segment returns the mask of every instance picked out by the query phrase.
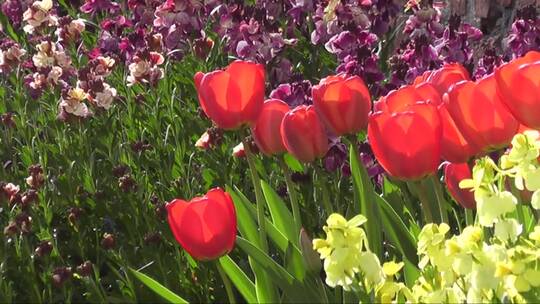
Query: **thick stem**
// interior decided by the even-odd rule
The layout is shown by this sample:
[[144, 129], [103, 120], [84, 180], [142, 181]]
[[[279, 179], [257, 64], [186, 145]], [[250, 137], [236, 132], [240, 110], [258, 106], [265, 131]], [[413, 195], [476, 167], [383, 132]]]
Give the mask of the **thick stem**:
[[289, 196], [294, 220], [297, 231], [300, 231], [302, 224], [300, 211], [298, 203], [298, 195], [294, 187], [294, 183], [291, 177], [291, 172], [283, 158], [279, 158], [279, 162], [282, 169], [284, 173], [288, 192]]
[[448, 214], [445, 209], [446, 202], [444, 198], [440, 181], [437, 177], [437, 175], [433, 174], [430, 178], [433, 184], [434, 189], [439, 212], [440, 216], [441, 222], [449, 223], [448, 218]]
[[265, 253], [268, 251], [268, 247], [265, 228], [265, 202], [261, 187], [260, 178], [256, 169], [254, 155], [251, 150], [249, 141], [244, 138], [243, 144], [246, 156], [250, 170], [251, 176], [252, 181], [256, 197], [257, 217], [259, 228], [259, 235], [261, 248]]
[[422, 206], [422, 212], [425, 218], [426, 224], [428, 223], [432, 223], [434, 222], [433, 217], [432, 207], [426, 192], [426, 189], [424, 184], [423, 181], [418, 181], [411, 184], [416, 190], [421, 204]]
[[236, 299], [234, 293], [231, 282], [230, 281], [222, 267], [219, 261], [220, 260], [216, 260], [215, 264], [222, 280], [226, 291], [229, 302], [230, 303], [234, 304], [236, 303]]

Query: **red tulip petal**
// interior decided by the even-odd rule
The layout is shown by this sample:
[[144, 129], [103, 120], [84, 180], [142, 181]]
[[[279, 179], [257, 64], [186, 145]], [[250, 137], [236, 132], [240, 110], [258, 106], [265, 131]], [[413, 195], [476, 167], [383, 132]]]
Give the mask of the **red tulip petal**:
[[244, 120], [254, 124], [259, 114], [264, 101], [265, 87], [265, 73], [263, 65], [245, 61], [235, 61], [227, 67], [227, 72], [230, 73], [232, 79], [239, 91], [236, 100], [231, 100], [229, 101], [236, 106], [231, 108], [235, 108], [242, 113]]
[[376, 158], [390, 175], [403, 179], [417, 179], [436, 171], [440, 160], [440, 147], [441, 129], [440, 118], [434, 105], [421, 103], [410, 106], [406, 111], [392, 114], [380, 112], [376, 113], [370, 117], [370, 122], [368, 126], [368, 138]]
[[461, 189], [458, 184], [464, 179], [471, 179], [471, 170], [467, 163], [450, 163], [445, 166], [445, 182], [448, 189], [453, 198], [464, 208], [472, 209], [476, 207], [476, 203], [474, 198], [474, 194], [468, 189]]
[[518, 93], [514, 93], [510, 98], [506, 98], [505, 102], [509, 109], [520, 122], [534, 129], [540, 129], [540, 111], [530, 110], [540, 108], [540, 60], [538, 63], [521, 65], [515, 72], [510, 82], [508, 87], [511, 92], [528, 92], [522, 94]]
[[263, 107], [255, 125], [252, 128], [252, 133], [255, 141], [261, 151], [267, 155], [276, 154], [287, 151], [283, 143], [280, 132], [281, 124], [284, 116], [289, 110], [289, 106], [284, 102], [278, 99], [271, 99], [264, 102]]

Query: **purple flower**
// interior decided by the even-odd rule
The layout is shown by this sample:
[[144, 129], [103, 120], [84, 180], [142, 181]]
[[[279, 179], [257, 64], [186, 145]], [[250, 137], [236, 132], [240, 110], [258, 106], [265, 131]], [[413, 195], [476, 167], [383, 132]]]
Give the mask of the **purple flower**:
[[510, 57], [513, 58], [521, 57], [529, 51], [534, 50], [540, 50], [540, 18], [535, 7], [532, 5], [518, 11], [509, 36], [504, 40], [508, 46], [507, 52]]
[[80, 10], [84, 13], [91, 14], [95, 14], [95, 13], [104, 11], [105, 12], [115, 13], [119, 11], [120, 7], [118, 3], [110, 1], [111, 0], [86, 0], [84, 4], [80, 7]]
[[[17, 0], [6, 0], [1, 6], [1, 10], [4, 15], [8, 18], [11, 24], [15, 28], [19, 28], [21, 24], [23, 17], [23, 13], [26, 9], [25, 1]], [[24, 8], [23, 6], [24, 3]]]
[[299, 80], [288, 83], [281, 84], [275, 89], [271, 92], [269, 97], [279, 99], [284, 101], [288, 104], [293, 108], [300, 105], [307, 104], [312, 104], [311, 93], [311, 83], [307, 80]]

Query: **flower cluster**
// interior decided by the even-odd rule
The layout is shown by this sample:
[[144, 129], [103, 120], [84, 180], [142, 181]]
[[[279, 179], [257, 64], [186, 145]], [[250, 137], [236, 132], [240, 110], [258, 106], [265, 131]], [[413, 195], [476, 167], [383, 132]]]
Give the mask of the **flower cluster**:
[[[348, 221], [340, 214], [334, 213], [329, 216], [327, 220], [327, 225], [323, 227], [326, 234], [326, 239], [313, 239], [313, 248], [319, 252], [321, 259], [324, 259], [324, 269], [326, 273], [326, 282], [330, 287], [342, 286], [344, 290], [356, 289], [353, 285], [364, 284], [368, 286], [374, 286], [380, 283], [384, 280], [384, 273], [377, 255], [370, 251], [365, 232], [360, 226], [367, 221], [364, 216], [358, 215]], [[364, 282], [358, 282], [358, 274], [366, 281]]]
[[412, 9], [413, 13], [406, 22], [404, 33], [408, 35], [401, 43], [395, 54], [389, 60], [393, 72], [388, 84], [388, 88], [393, 89], [398, 87], [404, 83], [410, 83], [416, 77], [420, 75], [425, 71], [439, 67], [445, 63], [452, 63], [459, 62], [463, 65], [469, 67], [473, 65], [472, 59], [473, 51], [469, 42], [477, 41], [483, 36], [480, 30], [468, 24], [462, 22], [458, 16], [453, 16], [449, 19], [447, 28], [441, 24], [441, 12], [439, 7], [433, 6], [423, 6], [413, 5]]

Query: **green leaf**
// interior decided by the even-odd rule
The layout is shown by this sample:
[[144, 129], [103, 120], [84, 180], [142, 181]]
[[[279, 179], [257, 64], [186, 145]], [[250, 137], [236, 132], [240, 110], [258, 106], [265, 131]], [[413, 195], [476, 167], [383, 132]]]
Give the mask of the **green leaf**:
[[275, 284], [279, 285], [283, 289], [287, 289], [295, 282], [295, 278], [285, 269], [266, 254], [259, 249], [250, 242], [240, 237], [237, 237], [236, 244], [259, 265], [263, 268]]
[[254, 244], [259, 248], [259, 240], [258, 229], [255, 222], [248, 209], [251, 204], [249, 201], [244, 201], [245, 197], [237, 191], [226, 185], [226, 191], [230, 194], [232, 198], [234, 203], [237, 216], [238, 229], [241, 235]]
[[[254, 261], [250, 256], [249, 260], [252, 270], [255, 276], [255, 288], [258, 302], [276, 302], [278, 298], [277, 291], [273, 286], [272, 281], [268, 276], [264, 268], [260, 266], [258, 262]], [[237, 200], [240, 204], [242, 206], [252, 214], [252, 222], [256, 217], [256, 211], [254, 206], [249, 200], [236, 186], [234, 191], [230, 191], [231, 197], [233, 193], [237, 196]], [[253, 221], [253, 228], [246, 228], [247, 230], [252, 229], [248, 234], [254, 233], [257, 234], [254, 238], [259, 241], [257, 230], [258, 229]], [[269, 220], [265, 218], [266, 225], [272, 224]], [[250, 218], [245, 215], [244, 219]], [[240, 223], [239, 227], [244, 224]], [[277, 233], [277, 229], [274, 229]]]
[[281, 198], [279, 196], [272, 188], [269, 184], [262, 180], [261, 181], [261, 185], [265, 199], [273, 221], [277, 229], [289, 239], [293, 244], [298, 245], [299, 233], [295, 227], [294, 220], [292, 215]]
[[284, 155], [284, 160], [286, 164], [292, 171], [297, 172], [304, 172], [304, 168], [303, 166], [295, 157], [288, 153], [287, 153], [285, 154]]
[[360, 203], [360, 213], [364, 215], [368, 220], [365, 226], [365, 228], [370, 248], [373, 252], [379, 256], [381, 256], [382, 250], [382, 237], [378, 219], [379, 217], [379, 212], [377, 204], [375, 202], [376, 195], [373, 189], [373, 186], [364, 166], [359, 162], [355, 147], [352, 143], [349, 146], [349, 159], [351, 166], [351, 174], [353, 178], [353, 186]]
[[[265, 226], [266, 232], [270, 239], [285, 256], [286, 265], [288, 270], [293, 274], [295, 278], [301, 281], [304, 279], [306, 270], [301, 251], [297, 245], [293, 244], [283, 232], [274, 225], [269, 219], [265, 218]], [[238, 202], [237, 211], [237, 215], [239, 219], [239, 228], [244, 225], [249, 225], [241, 222], [246, 220], [246, 222], [251, 221], [253, 226], [254, 227], [250, 233], [255, 235], [253, 237], [258, 239], [254, 222], [256, 218], [256, 210], [253, 204], [249, 202], [247, 198], [237, 189], [235, 190], [228, 188], [226, 189], [233, 197], [235, 204]], [[238, 213], [239, 209], [244, 214], [240, 217]], [[251, 215], [251, 219], [247, 219], [246, 213]], [[246, 237], [250, 242], [254, 243], [252, 240]]]
[[382, 223], [383, 228], [390, 240], [400, 251], [406, 258], [414, 264], [418, 263], [416, 244], [414, 238], [407, 228], [407, 227], [388, 202], [382, 196], [376, 196], [377, 204], [380, 206]]
[[153, 279], [146, 275], [131, 268], [129, 268], [130, 272], [139, 280], [145, 285], [166, 300], [171, 303], [189, 303], [188, 301], [177, 295]]
[[248, 303], [253, 303], [257, 302], [257, 298], [254, 284], [249, 278], [235, 262], [227, 255], [220, 258], [219, 262], [228, 276], [232, 282]]

